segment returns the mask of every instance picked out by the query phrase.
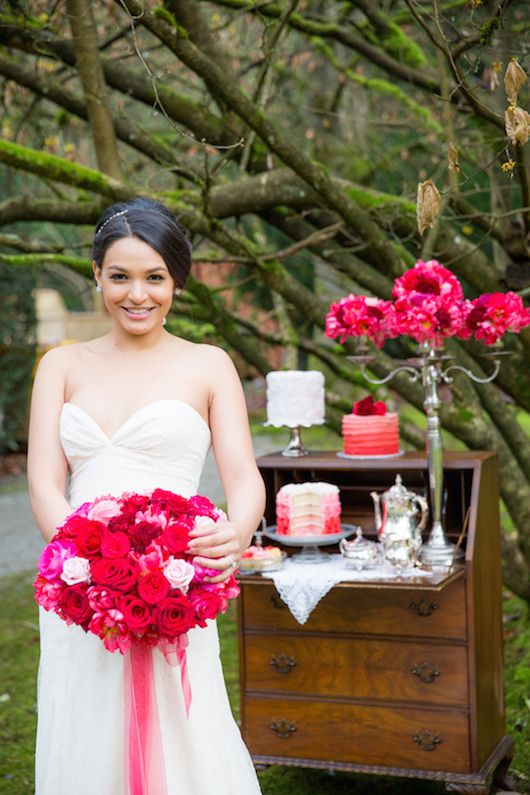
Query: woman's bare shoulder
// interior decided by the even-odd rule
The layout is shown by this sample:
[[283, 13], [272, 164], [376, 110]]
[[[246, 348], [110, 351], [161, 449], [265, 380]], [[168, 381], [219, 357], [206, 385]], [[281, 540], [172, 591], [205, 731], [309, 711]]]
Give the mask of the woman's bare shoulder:
[[215, 345], [203, 343], [196, 343], [180, 339], [179, 354], [186, 357], [201, 367], [207, 367], [215, 372], [231, 370], [235, 369], [232, 361], [229, 355], [221, 348]]
[[75, 362], [79, 362], [80, 357], [84, 357], [94, 350], [94, 346], [98, 344], [99, 339], [86, 342], [70, 343], [54, 347], [49, 349], [40, 357], [39, 369], [59, 369], [66, 368], [71, 364]]

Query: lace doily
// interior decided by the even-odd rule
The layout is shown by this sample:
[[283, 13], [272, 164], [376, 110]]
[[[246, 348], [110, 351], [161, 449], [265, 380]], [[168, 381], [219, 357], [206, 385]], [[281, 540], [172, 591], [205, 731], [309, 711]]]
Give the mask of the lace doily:
[[390, 564], [385, 562], [376, 568], [358, 571], [347, 566], [344, 558], [340, 554], [330, 555], [330, 562], [315, 564], [300, 564], [287, 560], [282, 569], [272, 572], [263, 572], [261, 576], [272, 579], [280, 596], [289, 608], [292, 614], [300, 624], [304, 624], [319, 601], [339, 582], [360, 582], [380, 580], [394, 580], [415, 577], [431, 577], [433, 573], [412, 567], [398, 571]]

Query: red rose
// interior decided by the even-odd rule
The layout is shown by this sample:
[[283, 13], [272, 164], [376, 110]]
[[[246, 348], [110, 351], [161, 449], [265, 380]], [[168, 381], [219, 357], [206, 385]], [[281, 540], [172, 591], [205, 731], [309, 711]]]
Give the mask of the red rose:
[[155, 570], [140, 578], [138, 585], [138, 592], [142, 599], [152, 605], [159, 603], [166, 597], [170, 589], [169, 582], [160, 570]]
[[180, 635], [186, 632], [195, 625], [195, 619], [194, 612], [186, 597], [182, 594], [176, 594], [168, 597], [158, 604], [154, 612], [154, 616], [159, 629], [160, 635], [170, 640], [173, 640]]
[[77, 535], [74, 539], [77, 551], [80, 556], [88, 558], [93, 558], [99, 553], [104, 530], [105, 526], [101, 523], [84, 519], [82, 524], [85, 526], [80, 527]]
[[102, 539], [101, 546], [101, 553], [103, 557], [110, 558], [122, 558], [126, 557], [131, 547], [130, 540], [126, 534], [120, 531], [113, 533], [105, 532]]
[[102, 558], [92, 561], [91, 566], [91, 572], [94, 583], [108, 587], [123, 592], [131, 590], [138, 578], [138, 565], [127, 559], [110, 559]]
[[189, 533], [191, 528], [180, 522], [168, 526], [158, 540], [161, 544], [165, 546], [170, 553], [180, 556], [187, 550], [189, 541]]
[[188, 595], [200, 625], [205, 626], [205, 619], [214, 619], [219, 612], [226, 610], [228, 599], [222, 595], [208, 590], [198, 589]]
[[363, 416], [378, 415], [383, 416], [387, 413], [387, 408], [385, 403], [381, 401], [375, 402], [371, 394], [364, 399], [355, 403], [353, 407], [353, 414]]
[[86, 630], [89, 620], [92, 615], [92, 610], [89, 603], [86, 585], [75, 585], [65, 589], [62, 596], [61, 607], [64, 616], [72, 622], [81, 626]]
[[185, 513], [189, 510], [189, 501], [185, 498], [172, 492], [161, 489], [155, 489], [153, 492], [151, 497], [153, 504], [157, 505], [164, 510], [168, 510], [172, 513], [178, 515]]
[[146, 521], [140, 521], [130, 527], [129, 536], [134, 549], [139, 552], [145, 552], [151, 541], [157, 538], [161, 533], [161, 527], [156, 524], [152, 524]]
[[127, 594], [119, 598], [117, 606], [123, 615], [123, 619], [129, 631], [135, 633], [141, 633], [148, 628], [151, 623], [152, 619], [151, 609], [147, 606], [143, 600], [133, 594]]

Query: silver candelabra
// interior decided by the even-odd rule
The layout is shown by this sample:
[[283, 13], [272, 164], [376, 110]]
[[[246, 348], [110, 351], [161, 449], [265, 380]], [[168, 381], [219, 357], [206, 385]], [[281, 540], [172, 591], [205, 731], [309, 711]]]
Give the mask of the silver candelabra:
[[370, 353], [367, 344], [362, 341], [359, 355], [347, 357], [353, 362], [359, 365], [363, 375], [369, 383], [376, 385], [386, 384], [396, 375], [401, 372], [408, 374], [413, 382], [421, 379], [425, 396], [423, 404], [427, 418], [427, 448], [429, 491], [432, 516], [432, 528], [427, 543], [423, 546], [420, 557], [422, 562], [434, 568], [438, 567], [447, 568], [455, 559], [463, 556], [463, 552], [447, 539], [441, 521], [443, 482], [443, 456], [441, 430], [439, 415], [441, 404], [438, 387], [441, 382], [449, 384], [453, 381], [451, 372], [462, 372], [476, 383], [484, 384], [492, 382], [498, 374], [503, 356], [511, 354], [499, 344], [491, 346], [491, 351], [481, 355], [493, 362], [493, 372], [486, 377], [480, 377], [467, 368], [459, 365], [449, 364], [452, 358], [441, 348], [437, 348], [427, 342], [420, 344], [417, 351], [417, 357], [408, 360], [391, 371], [384, 379], [374, 379], [367, 372], [367, 366], [376, 359], [376, 355]]

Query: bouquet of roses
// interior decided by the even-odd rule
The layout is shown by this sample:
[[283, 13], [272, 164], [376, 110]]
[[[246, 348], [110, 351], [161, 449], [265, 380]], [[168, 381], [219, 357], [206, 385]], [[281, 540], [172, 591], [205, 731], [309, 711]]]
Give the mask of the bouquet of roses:
[[190, 628], [206, 625], [206, 620], [226, 611], [229, 599], [237, 596], [240, 590], [233, 576], [215, 584], [204, 579], [220, 572], [196, 565], [187, 551], [191, 530], [199, 527], [204, 530], [226, 516], [206, 498], [197, 495], [187, 499], [168, 491], [157, 489], [149, 495], [125, 493], [119, 497], [105, 496], [83, 504], [65, 520], [40, 556], [38, 567], [39, 572], [34, 584], [36, 600], [46, 610], [54, 612], [69, 624], [76, 624], [98, 636], [109, 651], [125, 653], [135, 644], [159, 645], [169, 653]]

